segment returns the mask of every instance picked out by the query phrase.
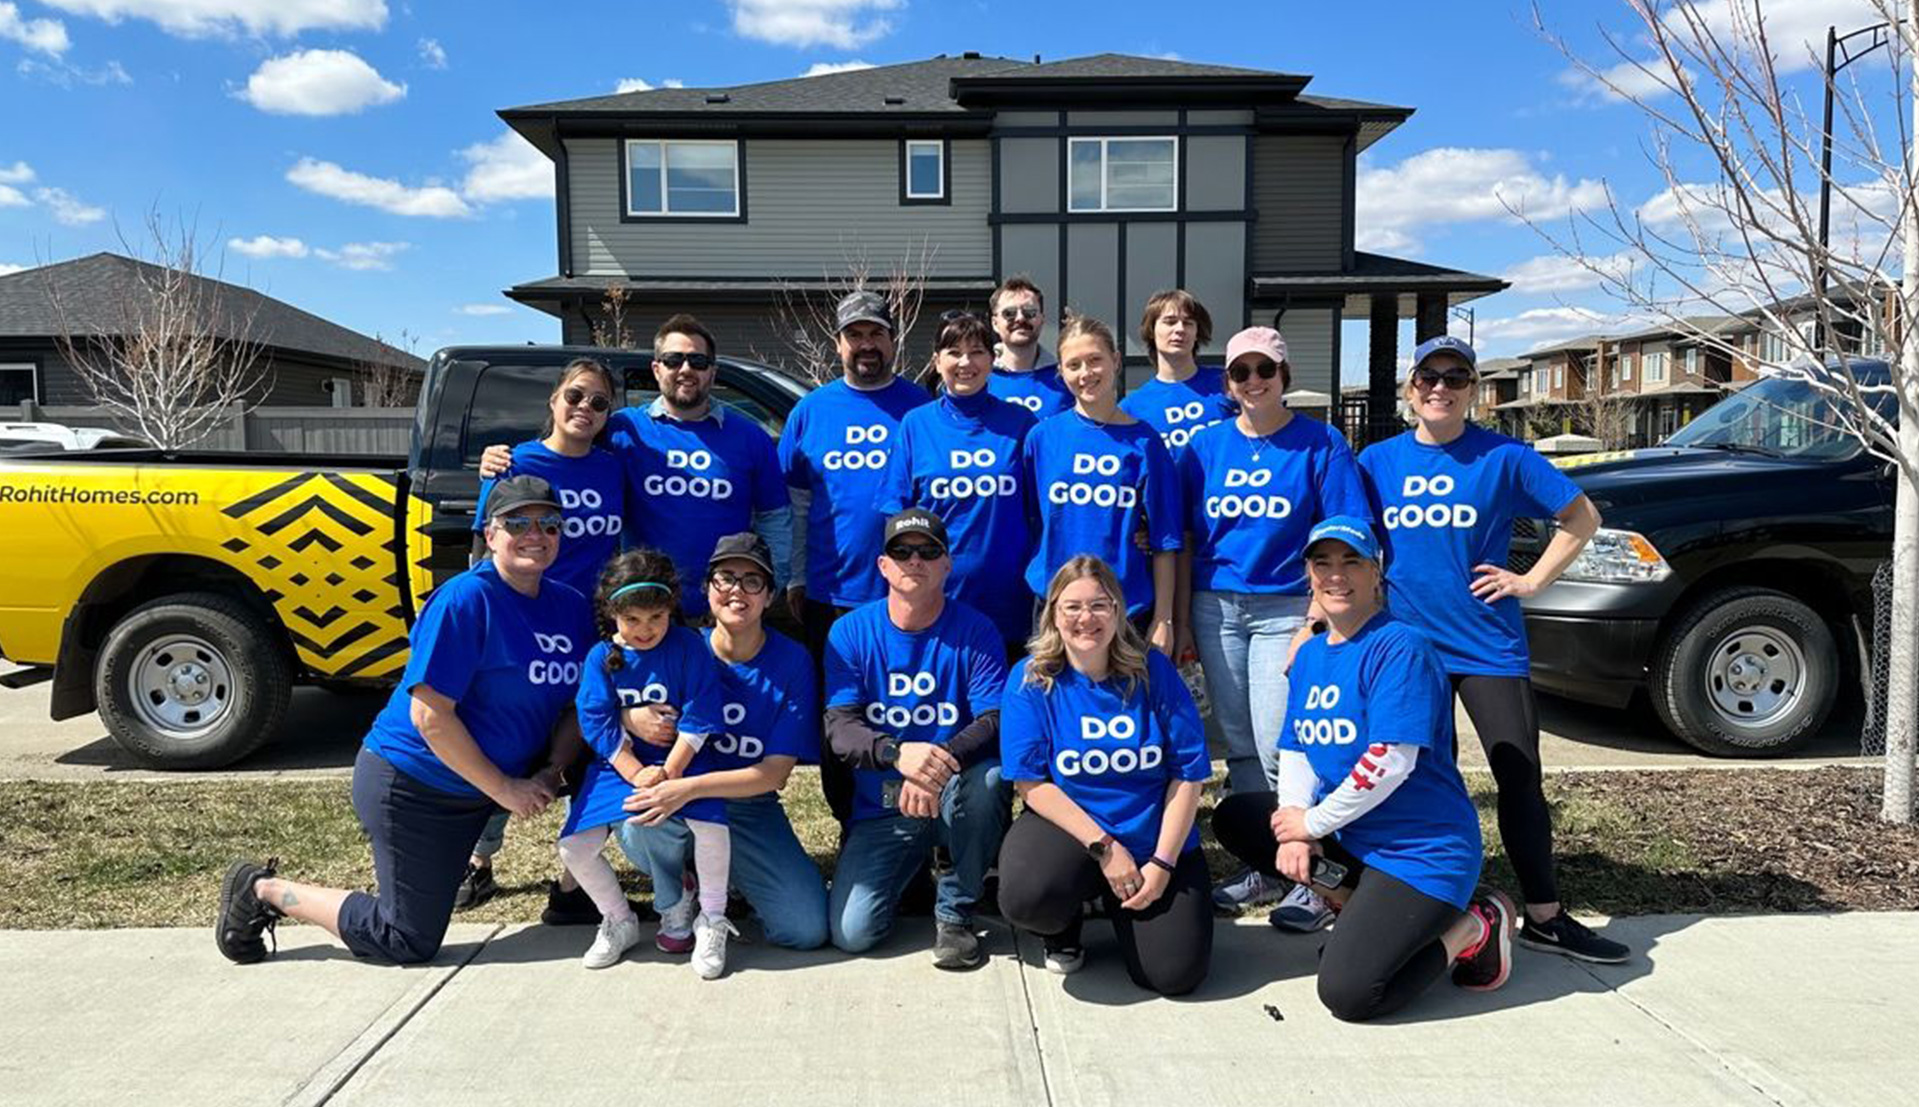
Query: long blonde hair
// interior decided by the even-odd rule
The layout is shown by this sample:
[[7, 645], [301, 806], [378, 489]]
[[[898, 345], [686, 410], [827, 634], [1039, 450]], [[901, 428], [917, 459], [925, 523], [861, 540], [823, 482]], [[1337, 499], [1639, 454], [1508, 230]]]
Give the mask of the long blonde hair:
[[1055, 574], [1048, 587], [1036, 631], [1027, 644], [1028, 661], [1024, 682], [1050, 695], [1055, 681], [1068, 664], [1065, 643], [1055, 621], [1059, 598], [1067, 586], [1087, 577], [1095, 580], [1115, 607], [1116, 633], [1109, 647], [1109, 677], [1117, 676], [1124, 682], [1123, 695], [1130, 697], [1136, 685], [1147, 682], [1147, 652], [1150, 648], [1127, 617], [1123, 590], [1115, 573], [1100, 557], [1082, 553], [1068, 560]]

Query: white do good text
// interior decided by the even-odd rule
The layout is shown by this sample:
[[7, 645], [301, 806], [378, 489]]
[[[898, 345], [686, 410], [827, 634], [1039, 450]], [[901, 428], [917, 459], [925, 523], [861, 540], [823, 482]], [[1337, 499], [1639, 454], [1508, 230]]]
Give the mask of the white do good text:
[[[1422, 527], [1470, 528], [1477, 524], [1477, 508], [1469, 503], [1442, 501], [1426, 503], [1403, 503], [1387, 507], [1382, 513], [1382, 522], [1389, 529], [1408, 529]], [[1455, 481], [1450, 475], [1441, 474], [1436, 476], [1408, 475], [1402, 485], [1402, 500], [1412, 500], [1424, 497], [1449, 497], [1455, 490]]]

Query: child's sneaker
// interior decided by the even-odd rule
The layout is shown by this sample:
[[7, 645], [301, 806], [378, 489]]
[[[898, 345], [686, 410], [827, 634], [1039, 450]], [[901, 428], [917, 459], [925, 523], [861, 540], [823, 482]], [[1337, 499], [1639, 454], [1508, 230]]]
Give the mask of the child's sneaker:
[[627, 951], [640, 942], [639, 920], [631, 915], [619, 920], [602, 920], [594, 941], [584, 955], [582, 963], [586, 969], [603, 969], [616, 964]]
[[1481, 941], [1463, 950], [1453, 966], [1452, 977], [1454, 984], [1467, 990], [1490, 991], [1500, 988], [1509, 978], [1512, 962], [1511, 949], [1515, 911], [1511, 901], [1502, 891], [1484, 891], [1467, 909], [1479, 917], [1485, 928]]
[[693, 891], [683, 891], [682, 896], [673, 906], [662, 912], [656, 938], [656, 946], [660, 951], [671, 954], [684, 954], [695, 948], [694, 926], [699, 907], [697, 896]]
[[725, 970], [728, 937], [739, 933], [724, 915], [700, 913], [695, 921], [692, 966], [700, 978], [707, 980], [717, 979]]

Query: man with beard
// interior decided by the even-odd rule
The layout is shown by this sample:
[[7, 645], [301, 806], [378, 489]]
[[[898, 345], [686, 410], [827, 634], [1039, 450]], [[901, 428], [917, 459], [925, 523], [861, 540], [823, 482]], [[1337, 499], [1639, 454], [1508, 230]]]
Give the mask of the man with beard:
[[[883, 597], [886, 585], [873, 568], [882, 550], [882, 522], [876, 501], [904, 414], [932, 399], [924, 389], [894, 375], [895, 331], [889, 305], [879, 293], [861, 290], [843, 297], [836, 306], [837, 348], [843, 376], [806, 395], [793, 410], [779, 442], [779, 454], [793, 502], [792, 567], [787, 596], [793, 614], [802, 624], [806, 646], [819, 667], [832, 624], [853, 608]], [[851, 782], [838, 759], [827, 756], [821, 782], [835, 814], [843, 824], [850, 810]]]
[[1049, 360], [1039, 338], [1045, 323], [1043, 295], [1037, 285], [1024, 276], [1013, 276], [1004, 281], [989, 299], [991, 322], [1000, 341], [1000, 350], [987, 386], [990, 395], [1027, 407], [1040, 420], [1072, 408], [1072, 399], [1061, 381], [1057, 364]]

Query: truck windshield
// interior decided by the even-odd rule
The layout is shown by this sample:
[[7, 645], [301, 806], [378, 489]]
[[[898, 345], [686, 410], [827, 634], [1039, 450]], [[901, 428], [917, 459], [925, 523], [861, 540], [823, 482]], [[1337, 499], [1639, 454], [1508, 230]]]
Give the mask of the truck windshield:
[[1709, 408], [1667, 439], [1666, 446], [1748, 450], [1780, 456], [1822, 460], [1847, 458], [1860, 449], [1860, 444], [1836, 417], [1830, 402], [1804, 381], [1773, 378], [1759, 382]]

